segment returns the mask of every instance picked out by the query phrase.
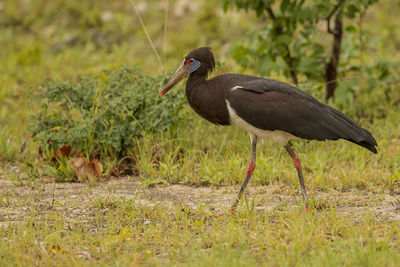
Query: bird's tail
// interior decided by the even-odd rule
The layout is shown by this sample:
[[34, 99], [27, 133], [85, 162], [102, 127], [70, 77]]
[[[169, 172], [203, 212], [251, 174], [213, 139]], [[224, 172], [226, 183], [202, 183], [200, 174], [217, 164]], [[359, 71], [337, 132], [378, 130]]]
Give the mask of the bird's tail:
[[376, 147], [378, 146], [377, 142], [370, 132], [363, 128], [358, 124], [339, 111], [335, 109], [330, 107], [330, 112], [340, 123], [342, 127], [337, 127], [336, 130], [340, 129], [340, 132], [336, 134], [340, 135], [340, 138], [347, 140], [363, 147], [369, 150], [374, 153], [378, 153]]

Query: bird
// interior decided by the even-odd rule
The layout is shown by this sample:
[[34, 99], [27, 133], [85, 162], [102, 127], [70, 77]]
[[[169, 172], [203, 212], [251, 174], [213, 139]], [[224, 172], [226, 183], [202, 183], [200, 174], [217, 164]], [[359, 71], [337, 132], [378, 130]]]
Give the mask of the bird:
[[307, 212], [311, 211], [306, 190], [301, 162], [289, 143], [290, 139], [301, 139], [322, 141], [343, 139], [354, 143], [376, 154], [378, 145], [372, 134], [338, 110], [316, 99], [302, 90], [283, 82], [244, 74], [229, 73], [218, 75], [212, 78], [208, 78], [215, 68], [215, 59], [210, 47], [200, 47], [188, 53], [179, 67], [171, 77], [159, 95], [164, 95], [180, 81], [187, 77], [186, 86], [186, 98], [192, 109], [203, 118], [216, 125], [228, 126], [234, 124], [247, 131], [250, 137], [251, 147], [250, 159], [243, 182], [231, 206], [231, 212], [234, 213], [242, 195], [254, 171], [256, 164], [256, 151], [257, 143], [262, 139], [271, 139], [284, 147], [290, 156], [297, 171], [304, 207]]

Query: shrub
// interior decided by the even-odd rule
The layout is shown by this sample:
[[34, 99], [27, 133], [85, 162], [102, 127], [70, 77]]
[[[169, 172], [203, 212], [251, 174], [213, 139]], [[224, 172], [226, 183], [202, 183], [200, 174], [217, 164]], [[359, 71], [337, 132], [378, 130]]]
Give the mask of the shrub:
[[183, 95], [177, 90], [171, 91], [170, 97], [160, 98], [158, 94], [165, 79], [161, 77], [152, 77], [141, 74], [135, 67], [123, 67], [115, 70], [105, 70], [96, 75], [83, 77], [77, 82], [63, 81], [48, 81], [43, 84], [41, 93], [36, 96], [40, 104], [38, 112], [34, 115], [33, 122], [30, 127], [31, 132], [40, 145], [42, 150], [53, 151], [65, 145], [70, 146], [74, 150], [87, 156], [94, 157], [101, 155], [116, 155], [122, 158], [135, 143], [135, 139], [140, 138], [148, 134], [167, 130], [181, 121], [182, 117], [179, 112], [183, 102]]

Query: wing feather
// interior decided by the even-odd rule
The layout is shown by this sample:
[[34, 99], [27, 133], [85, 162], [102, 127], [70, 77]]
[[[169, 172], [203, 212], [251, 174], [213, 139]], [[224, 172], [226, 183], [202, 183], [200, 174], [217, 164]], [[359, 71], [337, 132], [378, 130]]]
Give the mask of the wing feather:
[[272, 131], [279, 130], [289, 133], [297, 137], [312, 140], [330, 140], [345, 139], [360, 145], [376, 153], [377, 142], [370, 133], [355, 122], [339, 111], [329, 106], [318, 101], [303, 91], [287, 84], [277, 81], [265, 79], [256, 79], [239, 84], [235, 89], [228, 92], [227, 99], [232, 107], [241, 118], [252, 125], [260, 129]]

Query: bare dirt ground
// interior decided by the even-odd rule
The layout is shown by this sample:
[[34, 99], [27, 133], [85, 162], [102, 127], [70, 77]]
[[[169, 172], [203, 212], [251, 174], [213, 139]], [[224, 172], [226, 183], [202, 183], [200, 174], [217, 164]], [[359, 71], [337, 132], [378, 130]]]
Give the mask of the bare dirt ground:
[[[123, 199], [128, 200], [135, 199], [135, 205], [170, 205], [183, 204], [195, 209], [201, 205], [206, 206], [213, 210], [220, 211], [228, 209], [234, 197], [239, 186], [222, 186], [218, 188], [208, 187], [193, 187], [181, 185], [161, 186], [146, 188], [141, 186], [139, 177], [125, 177], [102, 182], [91, 186], [80, 183], [45, 183], [31, 187], [14, 185], [13, 181], [0, 178], [0, 226], [27, 220], [31, 216], [43, 215], [53, 210], [63, 213], [67, 220], [89, 221], [99, 211], [96, 207], [96, 200], [107, 199]], [[337, 213], [352, 215], [355, 220], [366, 212], [374, 214], [378, 218], [383, 220], [400, 221], [400, 201], [398, 195], [386, 194], [374, 194], [370, 192], [324, 192], [312, 191], [308, 194], [314, 197], [317, 210], [328, 210], [333, 207]], [[250, 202], [254, 200], [256, 204], [255, 209], [260, 211], [276, 209], [284, 205], [300, 209], [300, 193], [295, 190], [288, 190], [278, 185], [260, 186], [250, 186], [247, 191], [247, 195]]]

